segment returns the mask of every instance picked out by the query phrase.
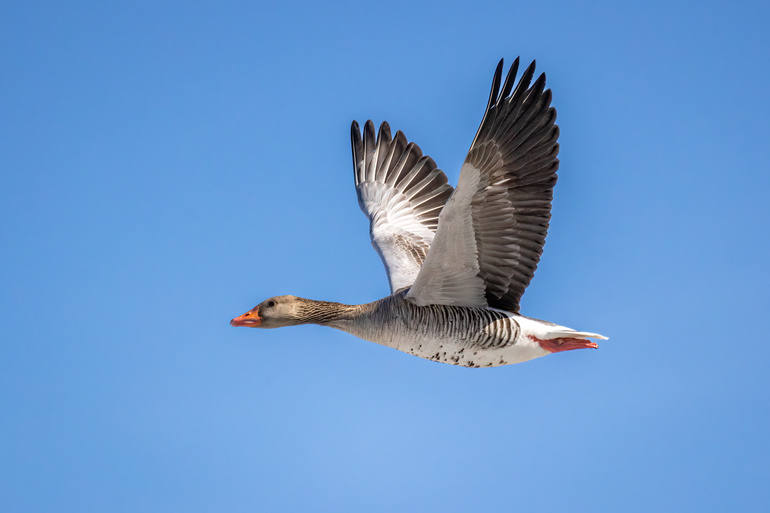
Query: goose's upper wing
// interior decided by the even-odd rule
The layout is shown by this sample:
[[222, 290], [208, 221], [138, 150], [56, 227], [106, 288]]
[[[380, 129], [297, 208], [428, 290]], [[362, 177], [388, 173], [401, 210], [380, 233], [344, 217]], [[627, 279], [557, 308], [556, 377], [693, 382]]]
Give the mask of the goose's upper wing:
[[510, 69], [500, 91], [503, 60], [497, 66], [486, 111], [462, 168], [458, 186], [441, 214], [437, 233], [421, 271], [407, 297], [418, 304], [486, 305], [517, 312], [520, 298], [533, 275], [541, 255], [549, 224], [551, 204], [558, 166], [558, 128], [555, 124], [556, 110], [550, 106], [551, 90], [544, 90], [546, 76], [542, 73], [530, 87], [535, 67], [534, 60], [524, 72], [514, 90], [513, 85], [518, 67], [518, 57]]
[[380, 255], [387, 270], [392, 292], [412, 285], [423, 263], [436, 231], [440, 212], [453, 190], [444, 174], [430, 157], [422, 155], [420, 148], [407, 140], [400, 130], [391, 138], [389, 125], [383, 121], [375, 142], [373, 121], [367, 121], [364, 127], [362, 140], [359, 124], [354, 121], [351, 127], [351, 138], [356, 189], [360, 207], [370, 220], [370, 233], [372, 244]]

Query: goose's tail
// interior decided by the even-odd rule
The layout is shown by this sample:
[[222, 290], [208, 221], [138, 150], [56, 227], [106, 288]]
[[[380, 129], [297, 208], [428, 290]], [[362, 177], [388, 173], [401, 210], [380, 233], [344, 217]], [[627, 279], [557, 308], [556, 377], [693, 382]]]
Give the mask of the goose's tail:
[[558, 325], [545, 321], [524, 317], [518, 317], [518, 321], [522, 329], [522, 335], [533, 341], [538, 343], [540, 347], [551, 353], [575, 349], [588, 348], [598, 348], [598, 344], [590, 339], [608, 340], [608, 337], [597, 333], [582, 331], [578, 331], [567, 327]]
[[558, 337], [567, 337], [584, 338], [591, 339], [608, 340], [609, 338], [603, 335], [591, 332], [586, 332], [573, 330], [569, 328], [566, 328], [559, 326], [559, 330], [555, 330], [550, 332], [549, 334]]

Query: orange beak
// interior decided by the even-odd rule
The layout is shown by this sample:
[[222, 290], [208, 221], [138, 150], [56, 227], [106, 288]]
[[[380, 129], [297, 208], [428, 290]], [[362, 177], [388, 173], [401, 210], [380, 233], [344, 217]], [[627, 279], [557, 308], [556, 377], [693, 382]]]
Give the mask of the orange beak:
[[244, 314], [240, 316], [233, 318], [230, 322], [231, 326], [235, 326], [256, 327], [260, 326], [262, 320], [259, 315], [258, 310], [255, 309]]

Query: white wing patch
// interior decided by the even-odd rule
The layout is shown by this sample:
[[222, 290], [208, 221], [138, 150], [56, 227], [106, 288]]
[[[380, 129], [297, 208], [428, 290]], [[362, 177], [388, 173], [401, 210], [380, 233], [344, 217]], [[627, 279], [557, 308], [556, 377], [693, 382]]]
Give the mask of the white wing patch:
[[358, 124], [354, 122], [351, 129], [355, 181], [360, 207], [370, 220], [370, 235], [372, 243], [385, 265], [392, 292], [411, 286], [418, 274], [432, 242], [438, 225], [439, 214], [453, 191], [442, 171], [438, 169], [430, 157], [424, 156], [418, 146], [408, 142], [400, 130], [392, 140], [388, 123], [382, 123], [375, 142], [373, 122], [366, 121], [362, 139]]
[[402, 193], [384, 184], [378, 183], [362, 183], [359, 189], [364, 208], [373, 213], [370, 226], [370, 234], [373, 245], [383, 260], [393, 292], [411, 285], [419, 272], [423, 261], [434, 237], [434, 232], [421, 223], [408, 198]]

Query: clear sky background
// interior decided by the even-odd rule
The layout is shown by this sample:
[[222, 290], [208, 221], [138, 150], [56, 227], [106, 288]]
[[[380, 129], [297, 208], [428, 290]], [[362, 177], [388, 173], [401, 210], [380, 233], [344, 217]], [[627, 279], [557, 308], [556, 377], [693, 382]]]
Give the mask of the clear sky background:
[[[769, 75], [768, 3], [661, 2], [644, 4], [532, 2], [365, 2], [262, 5], [251, 2], [92, 2], [5, 2], [0, 9], [0, 348], [0, 510], [7, 512], [502, 511], [757, 511], [770, 502], [767, 472], [770, 422], [768, 233]], [[438, 365], [316, 326], [267, 331], [231, 328], [227, 321], [269, 296], [285, 293], [357, 304], [388, 294], [387, 279], [354, 196], [348, 129], [352, 119], [387, 121], [421, 146], [454, 181], [484, 110], [494, 65], [519, 55], [547, 73], [561, 127], [561, 167], [550, 233], [541, 265], [523, 300], [523, 313], [611, 336], [597, 351], [572, 351], [514, 366], [480, 370]]]

